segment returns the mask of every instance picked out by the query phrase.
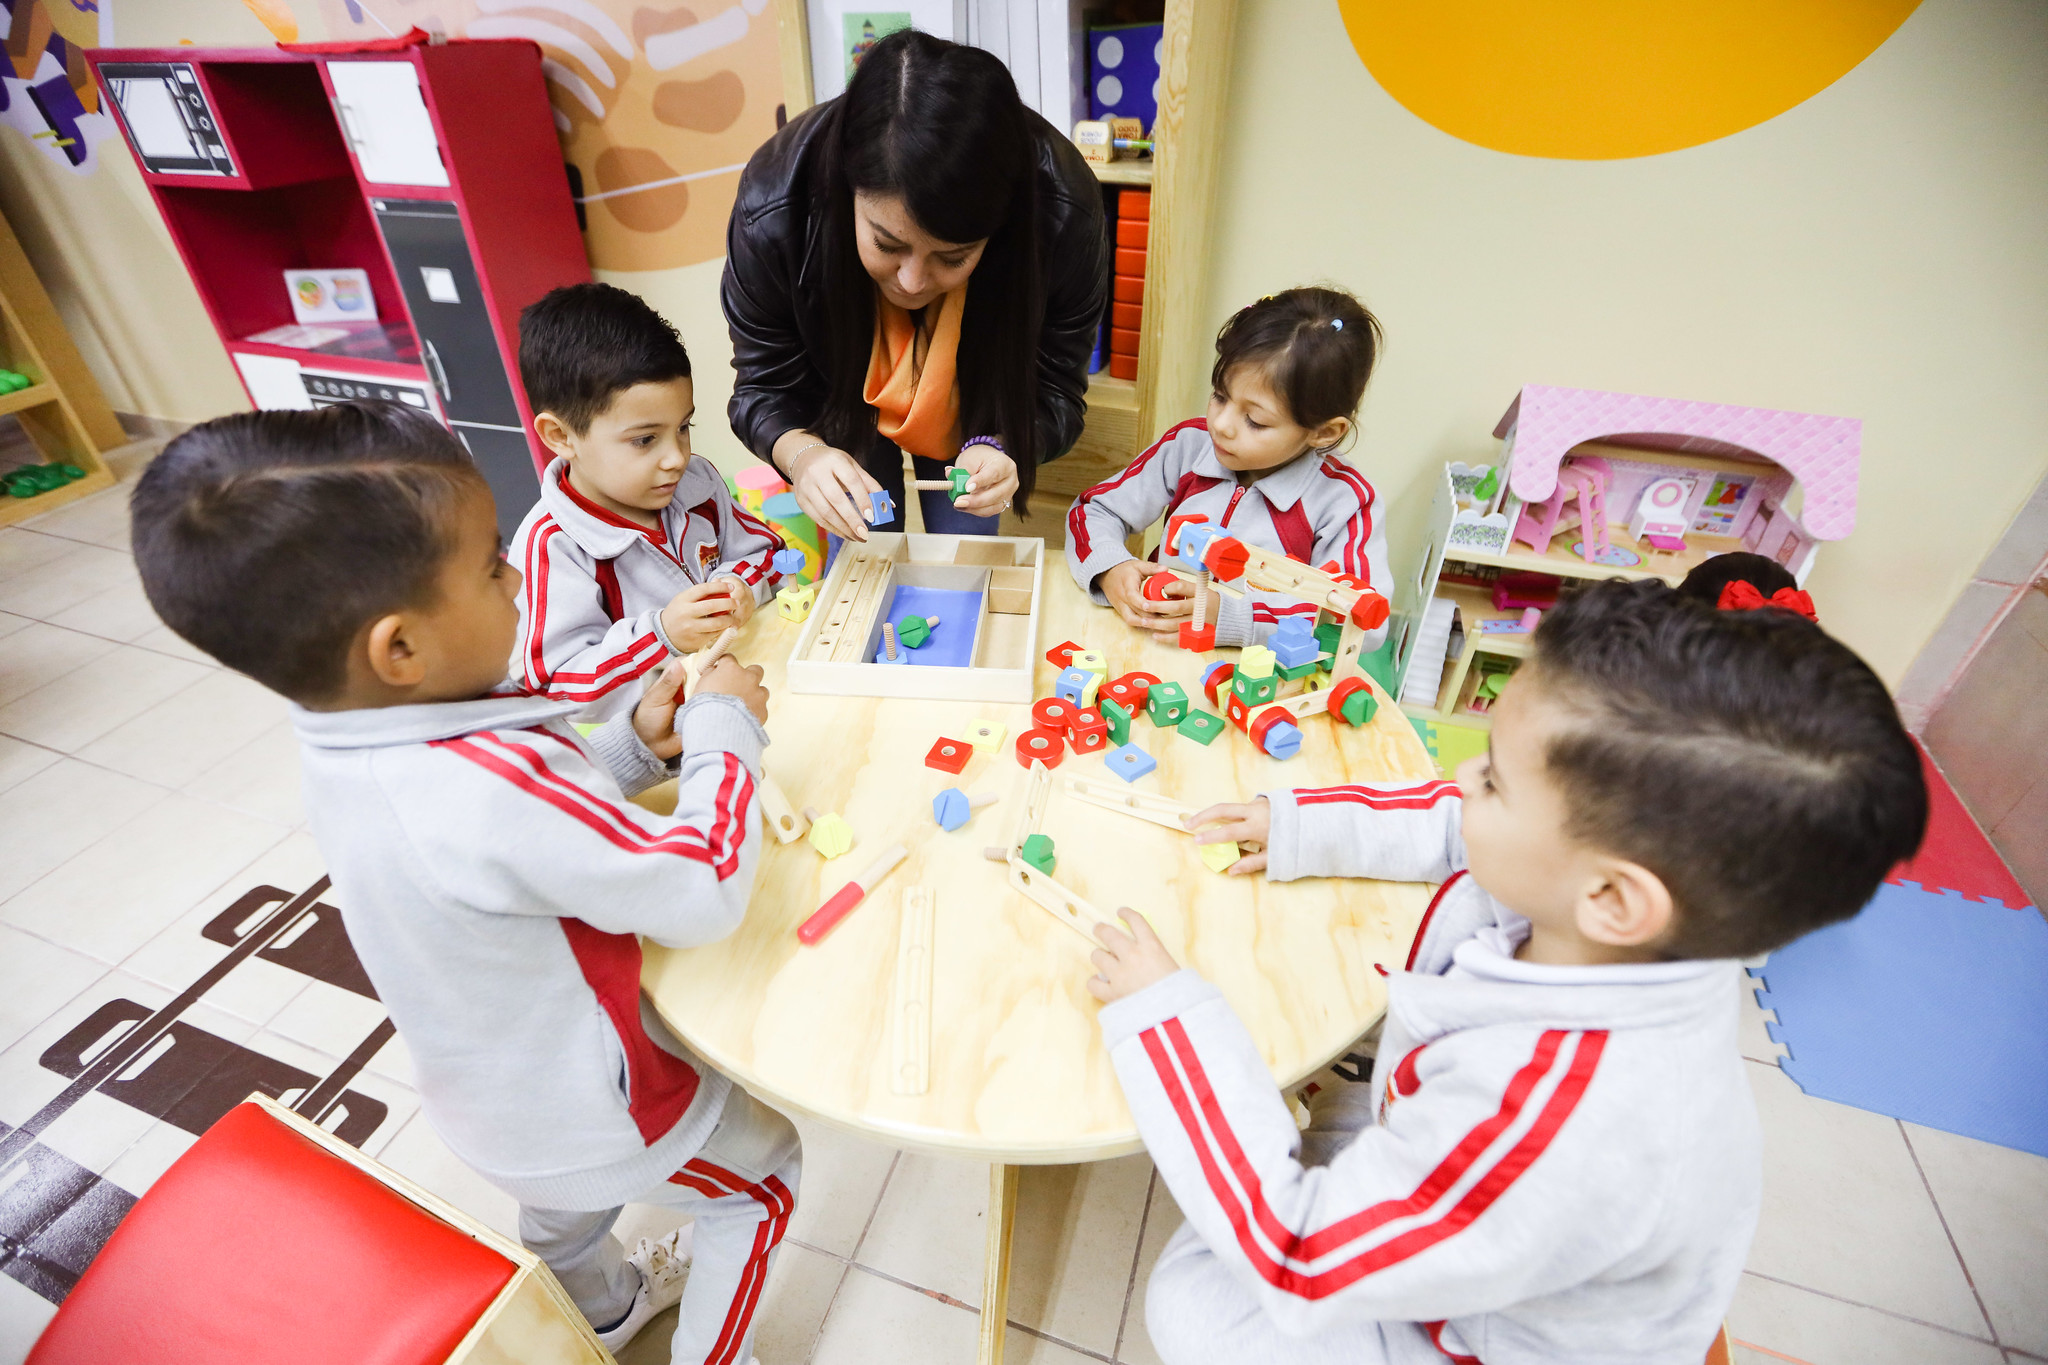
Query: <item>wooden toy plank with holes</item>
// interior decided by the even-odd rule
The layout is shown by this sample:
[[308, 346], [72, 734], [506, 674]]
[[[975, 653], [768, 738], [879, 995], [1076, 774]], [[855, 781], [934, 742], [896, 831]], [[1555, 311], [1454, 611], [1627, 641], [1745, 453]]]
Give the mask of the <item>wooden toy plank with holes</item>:
[[[1035, 539], [877, 532], [864, 543], [846, 542], [819, 588], [815, 604], [789, 655], [787, 683], [792, 692], [816, 694], [986, 701], [1031, 700], [1044, 565], [1044, 541]], [[899, 640], [895, 664], [874, 661], [889, 656], [883, 633], [909, 614], [898, 596], [921, 598], [924, 593], [953, 594], [954, 609], [933, 613], [942, 619], [923, 646], [904, 651]]]
[[[788, 845], [765, 839], [746, 913], [728, 937], [687, 950], [645, 944], [643, 982], [654, 1006], [695, 1052], [773, 1104], [900, 1147], [979, 1160], [1066, 1163], [1139, 1151], [1137, 1134], [1105, 1056], [1086, 982], [1092, 945], [1068, 920], [1010, 884], [1009, 854], [1033, 777], [1014, 760], [1014, 739], [1034, 725], [1029, 701], [934, 700], [796, 693], [787, 686], [788, 658], [801, 626], [759, 611], [742, 631], [734, 653], [764, 667], [769, 699], [767, 766], [796, 808], [838, 813], [856, 842], [829, 862], [801, 836]], [[1123, 788], [1102, 752], [1069, 753], [1055, 770], [1039, 830], [1055, 844], [1054, 892], [1033, 868], [1034, 887], [1110, 916], [1126, 905], [1147, 912], [1169, 951], [1219, 986], [1240, 1012], [1279, 1084], [1295, 1083], [1340, 1054], [1377, 1016], [1386, 986], [1377, 968], [1400, 969], [1433, 887], [1311, 878], [1283, 883], [1211, 873], [1187, 834], [1064, 797], [1057, 784], [1070, 775]], [[1312, 741], [1285, 765], [1254, 751], [1234, 729], [1206, 747], [1137, 716], [1129, 740], [1158, 763], [1132, 787], [1202, 807], [1272, 787], [1422, 781], [1436, 776], [1420, 740], [1395, 707], [1385, 706], [1362, 727], [1303, 721]], [[1155, 679], [1179, 685], [1193, 705], [1222, 714], [1201, 691], [1202, 659], [1117, 625], [1061, 571], [1045, 576], [1031, 698], [1050, 697], [1056, 676], [1089, 649], [1101, 653], [1108, 677], [1098, 701]], [[903, 887], [934, 889], [928, 1090], [896, 1094], [891, 985], [901, 952]], [[899, 841], [908, 857], [819, 943], [803, 947], [795, 932], [804, 919]], [[951, 833], [933, 818], [932, 800], [949, 787], [1003, 798]], [[923, 758], [942, 736], [974, 750], [960, 774], [924, 767]], [[667, 784], [640, 797], [656, 810], [674, 799]], [[1063, 640], [1076, 648], [1058, 668], [1044, 654]]]

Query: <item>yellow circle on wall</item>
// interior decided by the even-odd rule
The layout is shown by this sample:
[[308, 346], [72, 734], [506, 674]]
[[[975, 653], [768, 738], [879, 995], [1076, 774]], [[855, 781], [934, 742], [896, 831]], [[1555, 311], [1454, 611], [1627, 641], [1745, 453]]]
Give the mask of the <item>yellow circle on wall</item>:
[[1658, 154], [1729, 136], [1785, 112], [1835, 82], [1878, 48], [1916, 8], [1919, 0], [1338, 0], [1352, 45], [1376, 81], [1409, 111], [1450, 135], [1501, 152], [1565, 159], [1611, 159]]

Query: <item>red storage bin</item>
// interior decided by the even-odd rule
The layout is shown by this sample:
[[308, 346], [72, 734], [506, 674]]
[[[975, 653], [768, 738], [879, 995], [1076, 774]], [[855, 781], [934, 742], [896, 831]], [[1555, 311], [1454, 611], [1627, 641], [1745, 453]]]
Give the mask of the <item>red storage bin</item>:
[[1108, 371], [1114, 379], [1133, 381], [1137, 378], [1137, 359], [1135, 355], [1121, 355], [1111, 354], [1108, 363]]
[[1112, 302], [1111, 324], [1113, 328], [1137, 330], [1141, 326], [1142, 308], [1141, 303]]
[[1148, 246], [1149, 236], [1149, 219], [1119, 219], [1116, 224], [1116, 243], [1117, 247], [1144, 249]]
[[1151, 192], [1147, 190], [1137, 190], [1125, 189], [1119, 194], [1117, 215], [1120, 220], [1149, 220], [1149, 213]]
[[1144, 293], [1144, 280], [1142, 275], [1126, 275], [1118, 273], [1113, 280], [1113, 300], [1119, 303], [1142, 304]]
[[1135, 249], [1120, 247], [1115, 250], [1115, 274], [1143, 277], [1146, 267], [1146, 251], [1142, 249]]
[[1140, 333], [1134, 329], [1117, 328], [1113, 326], [1110, 330], [1110, 354], [1115, 355], [1127, 355], [1134, 356], [1138, 353]]

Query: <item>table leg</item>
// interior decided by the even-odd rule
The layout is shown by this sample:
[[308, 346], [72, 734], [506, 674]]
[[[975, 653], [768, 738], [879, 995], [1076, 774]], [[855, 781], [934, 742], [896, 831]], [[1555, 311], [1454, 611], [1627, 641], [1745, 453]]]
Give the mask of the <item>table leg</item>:
[[978, 1365], [1001, 1365], [1003, 1357], [1011, 1260], [1012, 1232], [1020, 1169], [1011, 1165], [993, 1164], [990, 1169], [990, 1188], [981, 1328], [977, 1359]]

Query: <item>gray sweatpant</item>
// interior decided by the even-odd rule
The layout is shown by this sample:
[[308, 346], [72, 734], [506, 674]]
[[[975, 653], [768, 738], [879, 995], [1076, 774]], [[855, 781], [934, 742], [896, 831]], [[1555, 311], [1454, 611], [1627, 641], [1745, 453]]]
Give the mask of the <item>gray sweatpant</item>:
[[[702, 1149], [668, 1180], [631, 1201], [666, 1208], [694, 1219], [693, 1258], [671, 1347], [672, 1365], [748, 1365], [756, 1326], [755, 1313], [796, 1198], [801, 1166], [800, 1139], [791, 1122], [734, 1084], [716, 1126]], [[624, 1259], [624, 1249], [611, 1230], [622, 1210], [562, 1211], [520, 1207], [520, 1240], [548, 1265], [592, 1324], [607, 1327], [628, 1313], [639, 1285], [639, 1275]]]

